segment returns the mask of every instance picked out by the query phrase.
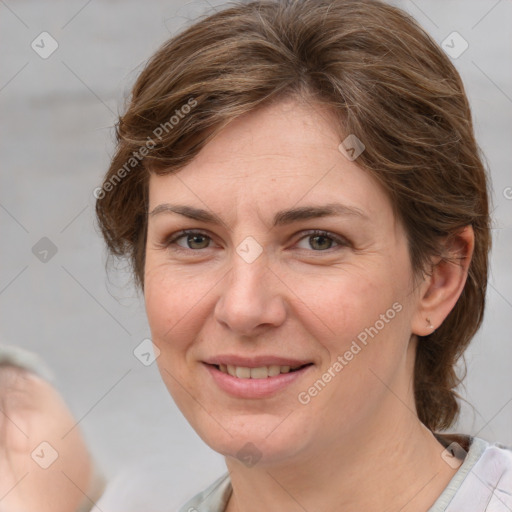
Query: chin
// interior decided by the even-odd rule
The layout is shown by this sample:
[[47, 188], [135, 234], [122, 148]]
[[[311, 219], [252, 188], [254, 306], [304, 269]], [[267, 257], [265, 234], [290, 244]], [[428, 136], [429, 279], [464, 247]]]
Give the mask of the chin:
[[305, 428], [288, 424], [285, 429], [282, 424], [283, 418], [276, 418], [275, 416], [250, 414], [237, 417], [221, 423], [224, 428], [210, 418], [196, 425], [192, 424], [193, 428], [201, 438], [211, 449], [224, 456], [236, 459], [248, 466], [256, 465], [273, 465], [296, 457], [306, 449], [305, 442]]

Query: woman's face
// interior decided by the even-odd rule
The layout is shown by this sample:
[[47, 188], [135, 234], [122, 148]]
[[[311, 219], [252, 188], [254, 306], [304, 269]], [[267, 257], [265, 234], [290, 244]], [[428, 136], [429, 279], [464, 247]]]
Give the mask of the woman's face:
[[[391, 203], [375, 180], [340, 152], [333, 119], [322, 109], [288, 100], [236, 119], [205, 147], [193, 162], [176, 174], [150, 177], [148, 232], [145, 274], [145, 301], [153, 341], [160, 352], [157, 362], [166, 386], [190, 424], [215, 451], [241, 458], [248, 455], [264, 463], [307, 456], [338, 443], [392, 425], [400, 414], [412, 417], [409, 408], [413, 363], [410, 323], [418, 305], [418, 295], [414, 290], [405, 232], [394, 216]], [[287, 367], [303, 367], [286, 373]]]

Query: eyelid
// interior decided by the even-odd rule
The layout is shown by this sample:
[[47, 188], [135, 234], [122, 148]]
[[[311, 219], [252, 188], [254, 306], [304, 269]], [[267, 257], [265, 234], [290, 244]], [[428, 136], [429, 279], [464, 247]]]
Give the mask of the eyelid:
[[200, 229], [186, 229], [177, 232], [165, 238], [162, 244], [159, 244], [164, 248], [168, 248], [173, 243], [175, 247], [174, 250], [181, 251], [186, 251], [199, 252], [205, 249], [197, 250], [185, 248], [174, 243], [181, 238], [188, 235], [202, 235], [214, 242], [213, 238], [207, 231]]
[[[166, 238], [161, 245], [164, 248], [169, 248], [170, 244], [174, 244], [174, 250], [179, 251], [195, 252], [199, 253], [205, 249], [209, 249], [211, 247], [207, 247], [203, 249], [191, 249], [182, 247], [174, 243], [184, 236], [197, 234], [205, 236], [214, 242], [213, 237], [207, 231], [199, 229], [186, 229], [177, 232]], [[300, 237], [296, 240], [295, 244], [307, 237], [316, 236], [323, 236], [332, 240], [340, 247], [351, 247], [352, 245], [348, 239], [344, 237], [325, 230], [317, 229], [312, 229], [300, 232]], [[307, 252], [322, 253], [327, 253], [337, 249], [332, 247], [326, 250], [310, 250]]]
[[[298, 242], [308, 237], [315, 236], [323, 236], [329, 238], [335, 242], [341, 247], [351, 247], [352, 245], [350, 241], [346, 238], [340, 235], [325, 230], [319, 229], [313, 229], [309, 230], [303, 231], [300, 237], [297, 241]], [[323, 253], [327, 253], [336, 248], [332, 248], [322, 251], [316, 251], [312, 250], [307, 252]]]

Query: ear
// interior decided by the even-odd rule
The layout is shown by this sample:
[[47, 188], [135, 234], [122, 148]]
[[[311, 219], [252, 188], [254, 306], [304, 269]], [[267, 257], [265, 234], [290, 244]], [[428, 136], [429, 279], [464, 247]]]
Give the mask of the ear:
[[474, 248], [474, 234], [472, 226], [466, 226], [453, 237], [447, 240], [444, 249], [446, 256], [433, 264], [431, 274], [426, 277], [419, 287], [419, 293], [417, 309], [412, 319], [412, 333], [422, 337], [430, 334], [441, 325], [455, 305], [464, 287]]

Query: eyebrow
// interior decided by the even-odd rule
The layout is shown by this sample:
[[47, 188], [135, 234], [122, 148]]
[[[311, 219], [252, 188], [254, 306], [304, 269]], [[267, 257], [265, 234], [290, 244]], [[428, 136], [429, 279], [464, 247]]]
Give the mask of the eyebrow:
[[[274, 227], [287, 225], [297, 221], [312, 219], [330, 216], [354, 216], [365, 220], [369, 220], [368, 216], [360, 209], [338, 203], [331, 203], [320, 206], [307, 206], [278, 211], [274, 217]], [[164, 203], [157, 206], [148, 214], [152, 217], [164, 213], [175, 213], [186, 217], [195, 220], [213, 224], [224, 224], [221, 218], [215, 214], [203, 209], [182, 205], [173, 205], [168, 203]]]

